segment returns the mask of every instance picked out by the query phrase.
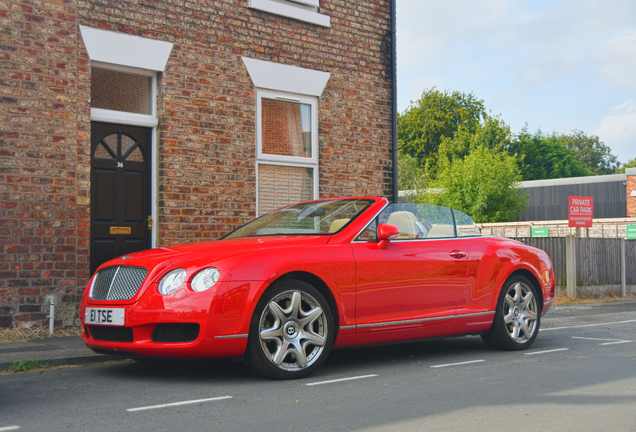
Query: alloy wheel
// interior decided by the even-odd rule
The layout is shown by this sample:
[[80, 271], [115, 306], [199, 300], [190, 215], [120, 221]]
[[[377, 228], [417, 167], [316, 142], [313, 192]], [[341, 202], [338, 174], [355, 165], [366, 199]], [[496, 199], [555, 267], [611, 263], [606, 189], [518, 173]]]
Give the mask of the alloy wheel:
[[280, 293], [270, 300], [261, 315], [259, 323], [259, 335], [261, 347], [266, 357], [277, 367], [286, 371], [297, 371], [305, 369], [317, 361], [324, 349], [327, 341], [328, 327], [327, 319], [323, 309], [315, 298], [304, 291], [291, 290]]
[[503, 309], [503, 316], [505, 325], [509, 335], [512, 340], [518, 343], [524, 343], [531, 339], [536, 330], [537, 316], [537, 305], [535, 296], [529, 286], [521, 282], [517, 282], [510, 286], [504, 300]]

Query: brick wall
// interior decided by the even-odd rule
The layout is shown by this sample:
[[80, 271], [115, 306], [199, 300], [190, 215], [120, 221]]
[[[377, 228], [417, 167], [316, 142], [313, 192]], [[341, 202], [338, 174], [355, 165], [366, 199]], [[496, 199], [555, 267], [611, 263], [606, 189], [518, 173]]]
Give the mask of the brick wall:
[[319, 104], [320, 148], [320, 195], [324, 197], [365, 194], [389, 196], [391, 192], [390, 10], [388, 0], [376, 2], [321, 0], [321, 12], [331, 16], [331, 28], [324, 28], [247, 8], [247, 1], [188, 2], [143, 0], [136, 2], [107, 0], [100, 2], [79, 1], [80, 24], [103, 29], [173, 42], [174, 46], [167, 68], [160, 82], [159, 107], [159, 191], [159, 232], [161, 245], [218, 237], [255, 216], [255, 90], [240, 56], [331, 72], [331, 78]]
[[55, 293], [63, 300], [61, 318], [74, 317], [79, 298], [89, 277], [90, 110], [91, 70], [77, 26], [82, 25], [174, 43], [166, 71], [159, 76], [157, 148], [159, 163], [159, 219], [157, 225], [160, 245], [217, 238], [256, 215], [255, 142], [255, 90], [240, 57], [248, 57], [332, 73], [318, 106], [319, 126], [320, 196], [371, 195], [391, 196], [391, 119], [390, 0], [321, 0], [321, 11], [331, 17], [330, 29], [249, 9], [246, 0], [207, 1], [147, 0], [0, 0], [0, 16], [4, 25], [0, 34], [0, 253], [0, 326], [14, 320], [22, 325], [43, 325], [46, 313], [42, 305], [46, 293]]
[[636, 217], [636, 196], [631, 196], [632, 191], [636, 190], [636, 172], [629, 176], [628, 172], [626, 184], [627, 202], [627, 217]]
[[47, 314], [42, 305], [45, 295], [53, 294], [64, 303], [59, 306], [58, 321], [75, 316], [76, 304], [88, 277], [86, 262], [88, 233], [86, 223], [88, 216], [86, 193], [86, 179], [87, 167], [82, 146], [88, 145], [85, 97], [79, 71], [76, 5], [74, 1], [11, 0], [0, 2], [0, 15], [3, 24], [0, 36], [0, 314], [0, 326], [9, 326], [14, 321], [24, 326], [39, 325]]

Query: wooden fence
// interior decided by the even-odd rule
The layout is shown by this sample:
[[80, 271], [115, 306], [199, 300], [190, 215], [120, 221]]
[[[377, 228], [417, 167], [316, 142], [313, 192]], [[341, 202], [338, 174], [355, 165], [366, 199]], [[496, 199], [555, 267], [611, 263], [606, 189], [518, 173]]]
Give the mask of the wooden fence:
[[[546, 251], [552, 261], [555, 273], [557, 293], [561, 294], [567, 292], [578, 297], [588, 295], [611, 294], [615, 295], [636, 294], [636, 241], [632, 241], [618, 238], [590, 238], [560, 237], [538, 238], [521, 237], [515, 239], [526, 244]], [[568, 256], [572, 249], [576, 260], [570, 260], [571, 273], [568, 281]]]

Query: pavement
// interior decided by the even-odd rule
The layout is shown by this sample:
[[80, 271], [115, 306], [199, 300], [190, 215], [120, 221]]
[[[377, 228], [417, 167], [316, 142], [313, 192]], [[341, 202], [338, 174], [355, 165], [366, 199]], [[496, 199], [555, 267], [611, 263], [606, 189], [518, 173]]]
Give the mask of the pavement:
[[34, 339], [22, 342], [6, 343], [0, 343], [0, 372], [9, 369], [15, 361], [20, 360], [28, 361], [37, 360], [45, 363], [50, 366], [63, 365], [72, 365], [103, 362], [115, 360], [122, 360], [122, 356], [115, 356], [96, 354], [84, 344], [80, 336], [68, 336], [66, 337], [51, 337], [40, 339]]
[[[74, 365], [92, 363], [100, 363], [112, 361], [122, 360], [126, 357], [99, 354], [95, 353], [84, 344], [80, 336], [71, 336], [69, 337], [51, 337], [11, 343], [0, 343], [0, 371], [4, 371], [10, 368], [15, 361], [20, 360], [27, 361], [38, 360], [51, 366], [64, 365]], [[636, 310], [636, 300], [617, 301], [578, 305], [553, 306], [545, 317], [558, 316], [565, 319], [572, 318], [583, 315], [592, 315], [601, 314], [607, 311], [617, 312]], [[544, 321], [541, 328], [550, 328], [549, 324]]]

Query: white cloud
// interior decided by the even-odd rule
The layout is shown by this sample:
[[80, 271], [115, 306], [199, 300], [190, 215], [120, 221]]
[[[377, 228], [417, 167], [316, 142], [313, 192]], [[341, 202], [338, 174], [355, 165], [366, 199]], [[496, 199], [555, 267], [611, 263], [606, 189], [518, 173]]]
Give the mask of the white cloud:
[[625, 162], [636, 156], [636, 104], [632, 98], [612, 108], [612, 112], [604, 117], [594, 132], [607, 145], [611, 147], [621, 162]]
[[[513, 0], [490, 0], [486, 2], [478, 2], [470, 1], [448, 2], [413, 0], [400, 0], [397, 5], [398, 9], [398, 54], [401, 68], [407, 69], [431, 62], [441, 61], [457, 55], [457, 49], [461, 50], [467, 41], [473, 41], [491, 33], [495, 25], [503, 20], [509, 7]], [[453, 47], [449, 45], [458, 44], [460, 45]]]
[[424, 89], [429, 89], [436, 86], [438, 90], [444, 90], [444, 80], [431, 74], [425, 76], [421, 76], [413, 78], [408, 81], [409, 94], [413, 96], [412, 100], [415, 100], [419, 99]]
[[599, 44], [593, 56], [594, 60], [599, 63], [599, 67], [603, 75], [611, 80], [618, 86], [636, 88], [636, 80], [634, 76], [636, 69], [636, 29], [627, 29]]

